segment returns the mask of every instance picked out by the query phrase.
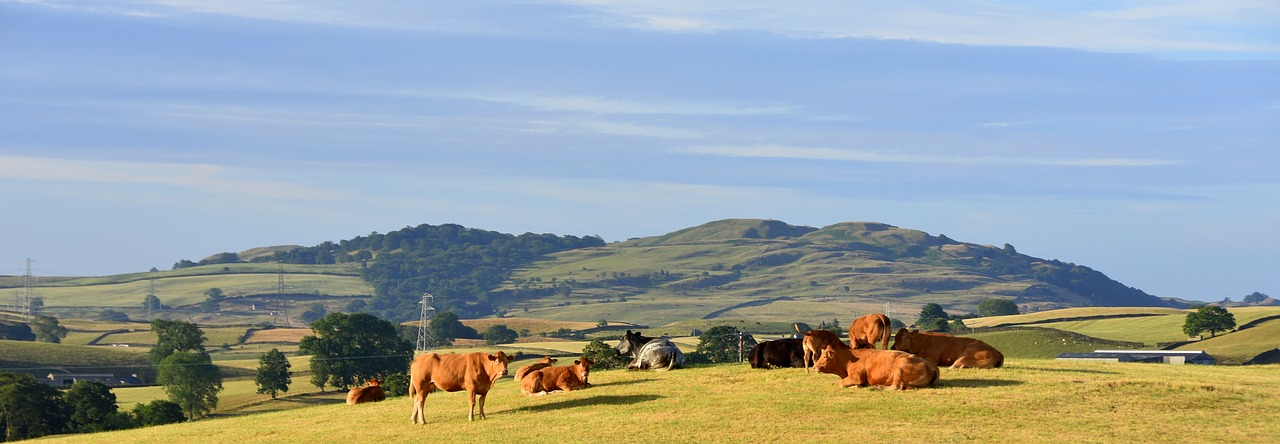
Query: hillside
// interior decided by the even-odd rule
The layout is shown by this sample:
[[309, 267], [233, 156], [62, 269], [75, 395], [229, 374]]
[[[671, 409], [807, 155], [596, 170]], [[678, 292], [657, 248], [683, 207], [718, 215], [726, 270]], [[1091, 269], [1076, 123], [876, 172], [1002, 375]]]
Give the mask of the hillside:
[[523, 316], [563, 320], [605, 319], [659, 325], [682, 320], [714, 317], [741, 318], [761, 321], [842, 318], [873, 311], [892, 311], [909, 318], [923, 303], [939, 303], [952, 313], [974, 312], [979, 301], [994, 297], [1012, 299], [1027, 311], [1086, 306], [1167, 306], [1169, 302], [1114, 281], [1088, 267], [1019, 254], [1010, 246], [1000, 248], [956, 241], [946, 237], [875, 222], [846, 222], [819, 228], [793, 226], [774, 220], [735, 219], [713, 222], [663, 235], [553, 253], [518, 270], [490, 298], [497, 306], [529, 313]]

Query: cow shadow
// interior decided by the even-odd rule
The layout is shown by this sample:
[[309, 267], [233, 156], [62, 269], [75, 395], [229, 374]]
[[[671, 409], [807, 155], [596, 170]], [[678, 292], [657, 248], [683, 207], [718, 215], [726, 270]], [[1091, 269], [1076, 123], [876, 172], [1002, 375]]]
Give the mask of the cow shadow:
[[999, 387], [1005, 387], [1025, 384], [1025, 381], [1012, 380], [990, 379], [975, 379], [953, 378], [945, 378], [939, 380], [934, 387], [949, 388], [976, 388]]
[[658, 380], [654, 378], [642, 378], [640, 379], [635, 379], [616, 381], [609, 382], [603, 383], [591, 383], [589, 387], [594, 387], [617, 386], [635, 384], [649, 382]]
[[[664, 396], [648, 394], [640, 394], [636, 395], [605, 395], [563, 400], [549, 403], [519, 407], [511, 410], [514, 412], [540, 412], [583, 407], [588, 406], [611, 405], [629, 405], [652, 401], [663, 398]], [[557, 396], [554, 394], [548, 396]]]

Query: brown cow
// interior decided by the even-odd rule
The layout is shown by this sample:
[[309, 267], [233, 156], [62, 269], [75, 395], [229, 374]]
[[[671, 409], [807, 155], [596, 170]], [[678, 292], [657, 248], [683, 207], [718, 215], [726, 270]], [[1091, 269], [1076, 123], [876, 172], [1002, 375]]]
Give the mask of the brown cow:
[[[810, 330], [804, 333], [802, 345], [804, 354], [804, 366], [807, 374], [809, 371], [810, 365], [815, 362], [822, 350], [829, 346], [838, 347], [848, 347], [835, 333], [827, 330]], [[793, 326], [799, 333], [801, 328], [793, 323]]]
[[495, 354], [476, 353], [456, 354], [444, 354], [428, 353], [418, 356], [410, 366], [410, 396], [413, 397], [414, 408], [411, 418], [415, 424], [425, 424], [425, 401], [428, 394], [438, 389], [448, 392], [465, 390], [469, 393], [470, 407], [469, 420], [474, 421], [478, 394], [480, 418], [485, 419], [484, 406], [488, 391], [499, 378], [508, 375], [507, 366], [512, 359], [500, 351]]
[[544, 355], [542, 359], [535, 363], [520, 367], [515, 373], [515, 381], [522, 381], [526, 375], [533, 371], [548, 367], [558, 361], [558, 360], [548, 355]]
[[845, 387], [857, 386], [864, 387], [869, 385], [884, 386], [893, 390], [900, 390], [929, 387], [935, 384], [939, 378], [939, 370], [937, 366], [917, 356], [902, 351], [826, 347], [814, 367], [818, 372], [833, 374], [841, 377], [840, 386]]
[[881, 342], [881, 349], [889, 351], [890, 321], [888, 317], [882, 314], [868, 314], [854, 320], [851, 324], [849, 329], [850, 345], [854, 348], [867, 348], [876, 349], [875, 342]]
[[385, 392], [380, 386], [380, 381], [374, 377], [367, 380], [368, 385], [364, 387], [360, 387], [352, 388], [349, 392], [346, 401], [348, 405], [355, 405], [360, 403], [373, 402], [379, 402], [385, 400]]
[[585, 357], [575, 361], [571, 366], [547, 367], [531, 372], [521, 380], [522, 392], [528, 395], [537, 394], [541, 395], [560, 390], [567, 391], [585, 388], [588, 384], [590, 366], [594, 364], [594, 361]]
[[940, 333], [912, 331], [902, 328], [896, 333], [893, 349], [912, 353], [939, 366], [949, 366], [953, 368], [1000, 368], [1003, 364], [1003, 354], [993, 347], [980, 340], [949, 335]]

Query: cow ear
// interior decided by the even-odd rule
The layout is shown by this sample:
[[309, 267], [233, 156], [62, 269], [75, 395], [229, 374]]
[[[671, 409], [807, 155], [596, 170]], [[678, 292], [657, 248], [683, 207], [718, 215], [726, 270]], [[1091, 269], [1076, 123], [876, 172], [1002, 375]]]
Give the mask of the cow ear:
[[574, 360], [576, 361], [572, 362], [576, 365], [580, 364], [582, 362], [578, 360]]

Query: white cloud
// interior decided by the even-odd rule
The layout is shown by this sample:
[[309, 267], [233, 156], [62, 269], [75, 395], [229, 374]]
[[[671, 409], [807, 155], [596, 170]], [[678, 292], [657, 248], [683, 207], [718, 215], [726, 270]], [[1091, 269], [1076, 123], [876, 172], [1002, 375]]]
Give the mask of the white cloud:
[[238, 195], [249, 197], [272, 199], [292, 199], [321, 201], [342, 199], [342, 194], [329, 190], [319, 190], [284, 182], [246, 178], [244, 174], [224, 166], [207, 164], [158, 163], [9, 156], [0, 156], [0, 179], [115, 184], [156, 185], [190, 189], [208, 193]]
[[784, 158], [797, 159], [867, 162], [902, 163], [977, 164], [1041, 165], [1050, 166], [1115, 167], [1147, 167], [1175, 165], [1176, 161], [1160, 159], [1122, 158], [1058, 158], [1003, 156], [962, 156], [931, 154], [909, 154], [893, 151], [881, 151], [826, 148], [793, 147], [776, 145], [737, 146], [708, 145], [686, 147], [675, 151], [679, 153], [735, 157]]

